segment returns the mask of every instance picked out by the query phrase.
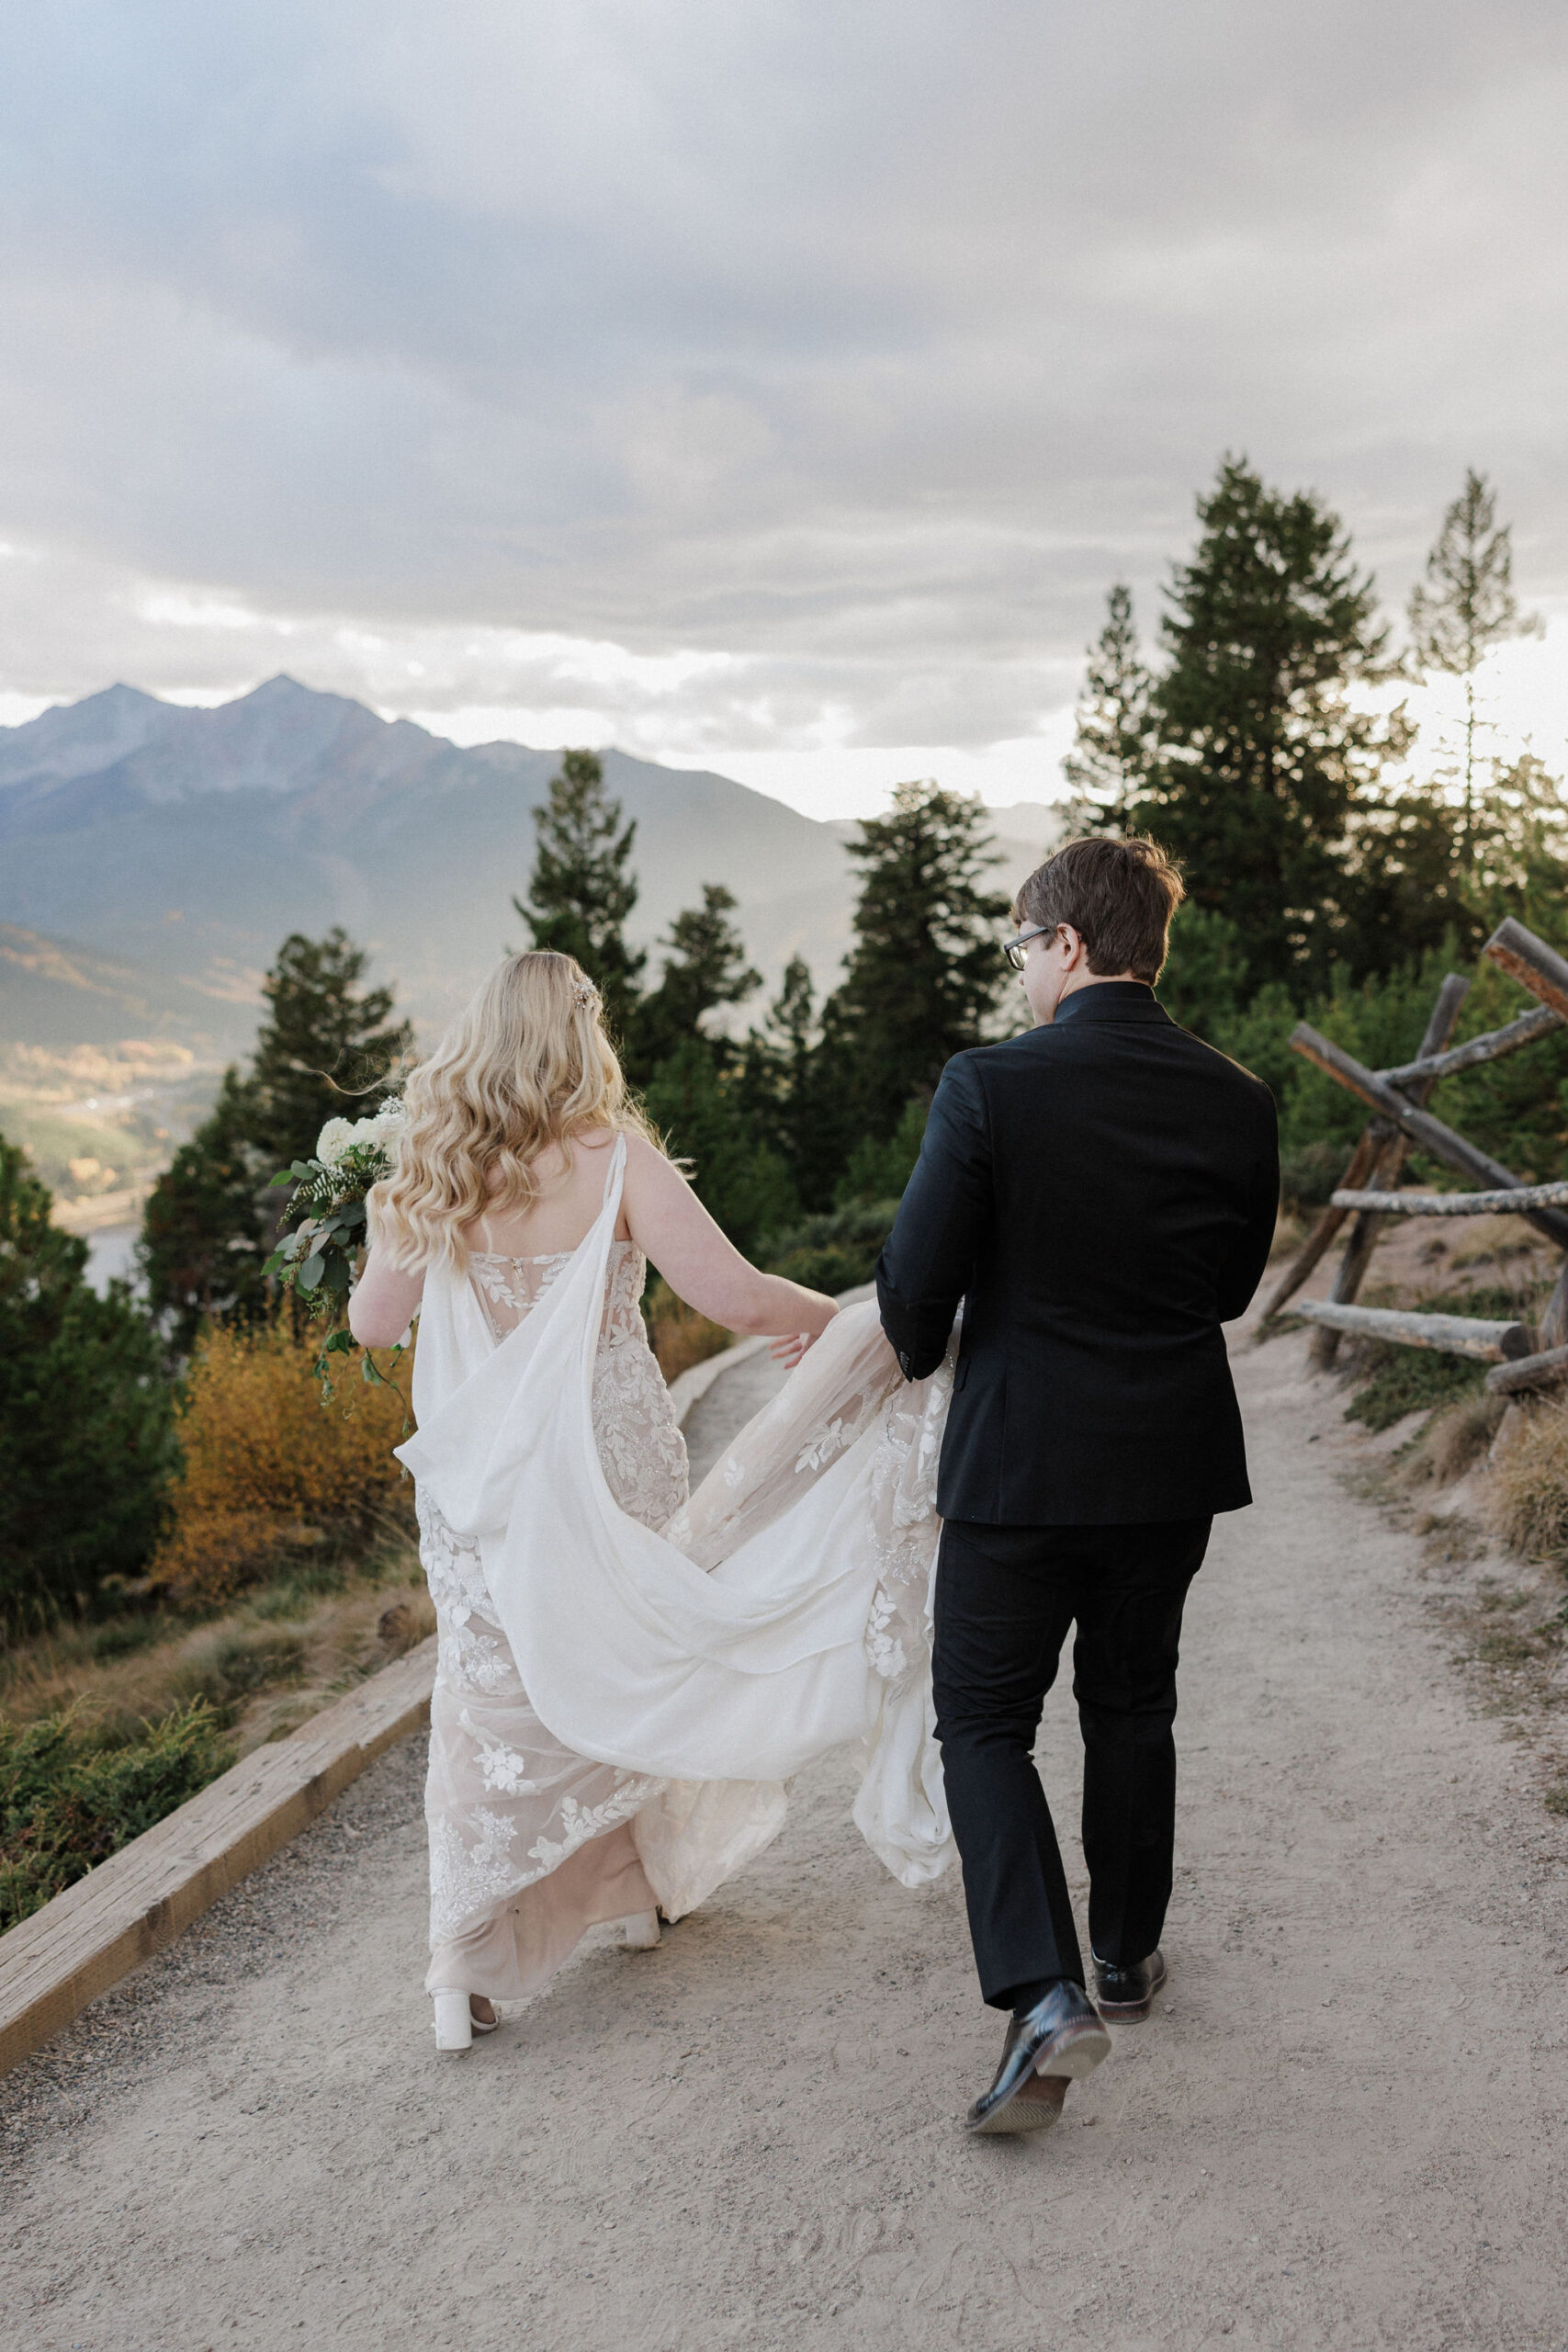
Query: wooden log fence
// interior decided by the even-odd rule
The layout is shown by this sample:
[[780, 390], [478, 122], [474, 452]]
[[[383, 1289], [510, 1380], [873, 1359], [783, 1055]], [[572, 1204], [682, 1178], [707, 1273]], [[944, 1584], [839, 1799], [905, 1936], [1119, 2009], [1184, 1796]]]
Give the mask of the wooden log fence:
[[[1385, 1120], [1372, 1120], [1363, 1131], [1343, 1177], [1342, 1187], [1358, 1187], [1372, 1182], [1390, 1189], [1397, 1181], [1404, 1154], [1395, 1125]], [[1279, 1313], [1287, 1300], [1300, 1288], [1332, 1245], [1348, 1211], [1330, 1204], [1274, 1292], [1265, 1310], [1266, 1319]], [[1430, 1058], [1445, 1046], [1471, 984], [1461, 976], [1450, 974], [1441, 986], [1423, 1038], [1422, 1056]], [[1375, 1239], [1376, 1223], [1359, 1217], [1335, 1280], [1334, 1296], [1348, 1301], [1358, 1292]], [[1335, 1343], [1326, 1332], [1321, 1336], [1320, 1357], [1330, 1355]], [[1423, 1102], [1430, 1087], [1422, 1080], [1415, 1091]]]
[[[1375, 1213], [1364, 1210], [1359, 1212], [1331, 1288], [1330, 1298], [1335, 1303], [1350, 1303], [1356, 1298], [1370, 1264], [1381, 1221]], [[1449, 974], [1442, 983], [1424, 1035], [1421, 1051], [1424, 1057], [1432, 1057], [1447, 1046], [1471, 984], [1460, 975]], [[1371, 1182], [1372, 1188], [1391, 1192], [1398, 1183], [1408, 1152], [1408, 1142], [1396, 1131], [1383, 1147]], [[1317, 1368], [1325, 1369], [1332, 1363], [1339, 1343], [1339, 1333], [1325, 1326], [1314, 1333], [1310, 1358]], [[1403, 1090], [1414, 1102], [1424, 1105], [1431, 1091], [1431, 1082], [1422, 1079]]]
[[1568, 961], [1514, 918], [1505, 918], [1485, 944], [1484, 954], [1561, 1017], [1568, 1022]]
[[1301, 1303], [1290, 1310], [1291, 1316], [1339, 1333], [1350, 1333], [1498, 1364], [1529, 1357], [1536, 1343], [1529, 1327], [1517, 1321], [1495, 1321], [1453, 1315], [1410, 1312], [1325, 1301]]
[[[1359, 1331], [1404, 1344], [1438, 1348], [1494, 1363], [1487, 1385], [1493, 1392], [1511, 1397], [1568, 1379], [1568, 1259], [1566, 1255], [1538, 1333], [1464, 1317], [1421, 1315], [1353, 1306], [1382, 1216], [1464, 1216], [1489, 1214], [1519, 1215], [1559, 1247], [1568, 1251], [1568, 1182], [1531, 1185], [1426, 1109], [1433, 1086], [1450, 1075], [1488, 1065], [1568, 1024], [1568, 960], [1512, 917], [1498, 924], [1483, 953], [1539, 999], [1531, 1011], [1457, 1047], [1447, 1044], [1468, 983], [1449, 975], [1415, 1061], [1381, 1071], [1369, 1069], [1305, 1023], [1298, 1023], [1290, 1044], [1364, 1103], [1373, 1114], [1324, 1215], [1268, 1301], [1266, 1317], [1280, 1314], [1331, 1246], [1347, 1217], [1356, 1217], [1329, 1299], [1289, 1310], [1314, 1326], [1313, 1362], [1326, 1364], [1343, 1332]], [[1399, 1172], [1410, 1148], [1419, 1148], [1468, 1179], [1475, 1190], [1459, 1195], [1399, 1190]]]
[[[1303, 1022], [1293, 1030], [1291, 1044], [1296, 1049], [1368, 1104], [1399, 1125], [1410, 1140], [1483, 1189], [1515, 1192], [1529, 1189], [1520, 1178], [1426, 1111], [1415, 1107], [1393, 1087]], [[1568, 1216], [1550, 1207], [1520, 1212], [1559, 1247], [1568, 1248]]]
[[[1265, 1307], [1265, 1320], [1277, 1317], [1290, 1297], [1302, 1286], [1331, 1247], [1350, 1211], [1330, 1207], [1322, 1216], [1294, 1260], [1291, 1262]], [[1345, 1186], [1358, 1186], [1372, 1174], [1383, 1143], [1393, 1131], [1386, 1123], [1371, 1123], [1364, 1130], [1356, 1146], [1343, 1180]]]
[[1459, 1046], [1378, 1073], [1385, 1082], [1407, 1093], [1417, 1082], [1431, 1085], [1447, 1077], [1494, 1062], [1565, 1025], [1562, 1017], [1545, 1005], [1539, 1005], [1497, 1030], [1483, 1033]]
[[1494, 1367], [1486, 1375], [1484, 1385], [1489, 1392], [1511, 1397], [1552, 1386], [1568, 1379], [1568, 1345], [1559, 1345]]
[[1555, 1182], [1540, 1185], [1521, 1185], [1514, 1189], [1464, 1193], [1388, 1193], [1342, 1188], [1332, 1195], [1334, 1204], [1348, 1210], [1369, 1210], [1378, 1214], [1451, 1217], [1494, 1214], [1518, 1214], [1536, 1207], [1568, 1204], [1568, 1182]]

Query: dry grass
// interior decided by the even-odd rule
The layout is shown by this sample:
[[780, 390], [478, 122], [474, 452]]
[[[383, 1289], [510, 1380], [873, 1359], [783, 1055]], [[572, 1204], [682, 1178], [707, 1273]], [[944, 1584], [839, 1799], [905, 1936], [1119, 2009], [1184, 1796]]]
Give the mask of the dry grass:
[[1543, 1272], [1550, 1253], [1548, 1246], [1521, 1217], [1495, 1215], [1465, 1219], [1454, 1227], [1450, 1249], [1450, 1261], [1455, 1272], [1474, 1268], [1506, 1268], [1516, 1273], [1523, 1261], [1541, 1260]]
[[1520, 1421], [1491, 1470], [1489, 1507], [1495, 1529], [1514, 1549], [1530, 1558], [1562, 1557], [1568, 1554], [1568, 1404], [1555, 1399], [1522, 1406]]
[[179, 1427], [186, 1465], [176, 1494], [175, 1523], [152, 1564], [152, 1582], [178, 1602], [220, 1602], [260, 1577], [283, 1556], [331, 1538], [362, 1538], [380, 1518], [409, 1518], [411, 1491], [390, 1451], [404, 1432], [404, 1401], [384, 1385], [358, 1385], [335, 1403], [323, 1405], [312, 1368], [316, 1340], [298, 1337], [282, 1322], [254, 1334], [217, 1329], [203, 1336], [193, 1361]]
[[1433, 1415], [1406, 1455], [1404, 1467], [1412, 1483], [1450, 1484], [1465, 1475], [1488, 1451], [1506, 1409], [1505, 1400], [1483, 1392], [1469, 1396]]
[[435, 1622], [415, 1549], [401, 1532], [389, 1536], [357, 1566], [315, 1561], [301, 1565], [197, 1625], [175, 1614], [156, 1612], [67, 1628], [11, 1649], [0, 1668], [0, 1715], [22, 1724], [72, 1709], [82, 1726], [118, 1740], [197, 1698], [206, 1700], [232, 1735], [226, 1743], [241, 1753], [287, 1733], [357, 1681], [432, 1633]]

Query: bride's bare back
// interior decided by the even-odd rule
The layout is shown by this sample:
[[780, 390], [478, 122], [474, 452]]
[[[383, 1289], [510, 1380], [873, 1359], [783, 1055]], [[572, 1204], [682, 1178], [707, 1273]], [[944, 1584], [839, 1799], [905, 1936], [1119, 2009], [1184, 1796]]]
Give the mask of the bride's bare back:
[[[682, 1301], [726, 1329], [798, 1340], [774, 1351], [792, 1361], [837, 1312], [830, 1298], [754, 1268], [726, 1237], [677, 1169], [645, 1136], [630, 1132], [617, 1238], [634, 1242]], [[539, 1191], [526, 1210], [492, 1211], [463, 1228], [468, 1248], [516, 1258], [543, 1258], [574, 1250], [590, 1231], [602, 1207], [615, 1131], [607, 1128], [574, 1138], [569, 1154], [558, 1146], [548, 1146], [533, 1164]], [[349, 1321], [355, 1337], [369, 1347], [392, 1345], [401, 1335], [421, 1303], [424, 1275], [394, 1268], [376, 1244], [351, 1302]]]

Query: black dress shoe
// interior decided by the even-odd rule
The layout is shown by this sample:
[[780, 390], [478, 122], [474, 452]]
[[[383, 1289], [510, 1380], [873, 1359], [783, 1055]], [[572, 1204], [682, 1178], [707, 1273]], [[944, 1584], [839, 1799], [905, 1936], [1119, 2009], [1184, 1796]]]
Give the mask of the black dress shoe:
[[965, 2126], [972, 2132], [1017, 2132], [1050, 2127], [1059, 2119], [1068, 2082], [1089, 2075], [1110, 2052], [1110, 2036], [1080, 1986], [1064, 1979], [1029, 2010], [1015, 2014], [1008, 2028], [1000, 2064], [990, 2089], [969, 2109]]
[[1104, 1963], [1095, 1957], [1093, 1962], [1097, 1991], [1097, 2004], [1102, 2017], [1122, 2021], [1145, 2018], [1149, 2015], [1155, 1994], [1164, 1986], [1168, 1971], [1162, 1953], [1158, 1949], [1143, 1960], [1128, 1965]]

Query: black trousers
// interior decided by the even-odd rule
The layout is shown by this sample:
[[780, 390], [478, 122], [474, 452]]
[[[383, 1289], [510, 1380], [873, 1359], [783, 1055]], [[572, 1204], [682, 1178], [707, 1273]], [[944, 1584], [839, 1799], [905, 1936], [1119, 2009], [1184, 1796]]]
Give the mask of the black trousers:
[[1179, 1635], [1186, 1592], [1203, 1558], [1212, 1523], [1208, 1518], [1120, 1526], [1021, 1527], [949, 1521], [942, 1534], [935, 1592], [934, 1699], [949, 1807], [963, 1869], [971, 1934], [985, 2001], [1010, 2007], [1014, 1988], [1050, 1976], [1086, 1980], [1055, 1826], [1032, 1755], [1044, 1697], [1055, 1681], [1063, 1641], [1075, 1620], [1074, 1688], [1086, 1749], [1082, 1842], [1090, 1879], [1089, 1924], [1093, 1953], [1107, 1963], [1134, 1964], [1158, 1944], [1171, 1889], [1176, 1768], [1173, 1734]]

